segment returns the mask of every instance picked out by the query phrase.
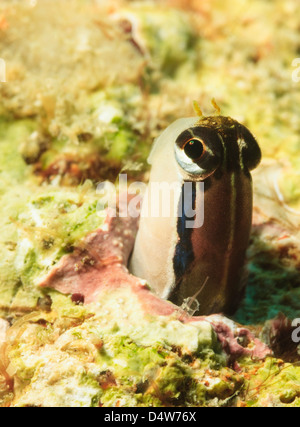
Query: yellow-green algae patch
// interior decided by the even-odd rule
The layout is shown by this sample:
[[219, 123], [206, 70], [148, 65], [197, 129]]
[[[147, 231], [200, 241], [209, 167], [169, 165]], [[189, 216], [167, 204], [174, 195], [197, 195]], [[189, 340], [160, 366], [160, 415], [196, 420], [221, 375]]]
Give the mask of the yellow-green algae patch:
[[133, 302], [130, 298], [122, 301], [123, 313], [129, 313], [132, 330], [126, 323], [126, 316], [115, 318], [108, 299], [86, 306], [76, 305], [66, 296], [51, 290], [52, 309], [49, 313], [34, 312], [21, 319], [10, 328], [2, 354], [7, 365], [6, 371], [14, 380], [14, 393], [3, 393], [2, 402], [14, 406], [86, 407], [97, 406], [113, 407], [118, 406], [264, 406], [299, 406], [299, 366], [270, 357], [261, 363], [244, 357], [238, 360], [238, 373], [227, 366], [227, 358], [221, 349], [210, 325], [205, 320], [192, 326], [182, 324], [172, 328], [173, 318], [146, 318], [136, 303], [134, 313], [129, 309]]
[[274, 407], [278, 406], [295, 407], [300, 407], [300, 381], [299, 383], [300, 368], [299, 364], [283, 363], [281, 359], [267, 358], [265, 362], [258, 364], [248, 361], [246, 361], [244, 376], [246, 379], [244, 386], [244, 390], [240, 395], [238, 401], [238, 405], [252, 407]]
[[1, 298], [0, 309], [3, 314], [9, 310], [28, 311], [35, 307], [37, 299], [40, 294], [35, 285], [35, 280], [47, 273], [63, 254], [70, 251], [75, 242], [79, 242], [89, 232], [98, 228], [104, 220], [97, 214], [97, 204], [98, 200], [92, 183], [87, 182], [83, 185], [75, 188], [64, 188], [56, 186], [40, 186], [36, 178], [30, 175], [31, 167], [25, 163], [19, 149], [22, 143], [35, 129], [34, 122], [27, 120], [12, 122], [2, 122], [0, 129], [0, 174], [1, 178], [0, 185], [1, 204], [0, 209], [1, 222], [0, 227], [0, 254], [1, 258], [0, 271], [0, 286]]
[[[52, 292], [52, 311], [47, 313], [33, 313], [18, 321], [9, 331], [6, 344], [3, 351], [7, 372], [14, 380], [14, 396], [10, 403], [13, 406], [167, 406], [192, 406], [215, 405], [217, 401], [221, 403], [230, 397], [234, 398], [236, 393], [243, 385], [242, 377], [226, 367], [226, 358], [218, 344], [211, 326], [206, 322], [200, 322], [192, 327], [183, 324], [171, 329], [172, 324], [175, 320], [171, 318], [143, 320], [143, 327], [149, 330], [151, 341], [143, 333], [139, 339], [139, 333], [122, 326], [121, 319], [115, 319], [109, 311], [109, 304], [99, 309], [99, 305], [77, 306], [67, 297]], [[137, 304], [134, 317], [132, 313], [132, 327], [139, 325], [143, 316]], [[132, 301], [127, 301], [123, 311], [127, 313]], [[178, 342], [179, 332], [182, 336]]]

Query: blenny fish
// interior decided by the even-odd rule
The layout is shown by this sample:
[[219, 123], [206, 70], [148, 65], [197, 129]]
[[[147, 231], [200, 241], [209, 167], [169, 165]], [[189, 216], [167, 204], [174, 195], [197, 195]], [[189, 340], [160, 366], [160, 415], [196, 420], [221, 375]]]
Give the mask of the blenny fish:
[[[156, 141], [148, 160], [151, 166], [150, 177], [142, 207], [139, 227], [130, 263], [130, 270], [132, 274], [146, 280], [152, 289], [157, 295], [178, 305], [182, 305], [186, 299], [197, 295], [199, 303], [199, 314], [204, 315], [219, 312], [232, 315], [244, 294], [245, 284], [245, 256], [249, 241], [252, 219], [252, 204], [253, 196], [251, 170], [257, 167], [261, 159], [261, 151], [255, 138], [246, 127], [230, 117], [215, 115], [179, 119], [169, 126]], [[157, 183], [164, 183], [172, 187], [171, 196], [161, 196], [175, 215], [152, 215], [148, 213], [157, 191]], [[185, 212], [185, 198], [191, 200], [190, 213]]]

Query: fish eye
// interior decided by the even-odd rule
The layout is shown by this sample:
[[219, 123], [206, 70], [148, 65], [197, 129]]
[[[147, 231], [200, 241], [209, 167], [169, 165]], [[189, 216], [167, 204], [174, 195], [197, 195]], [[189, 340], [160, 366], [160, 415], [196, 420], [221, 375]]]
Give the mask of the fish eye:
[[203, 142], [199, 139], [193, 138], [189, 140], [188, 140], [184, 146], [183, 149], [185, 153], [190, 159], [194, 161], [195, 160], [200, 159], [204, 152], [204, 146]]
[[223, 154], [223, 147], [222, 142], [218, 133], [215, 129], [199, 126], [194, 126], [183, 131], [177, 138], [175, 142], [175, 158], [182, 174], [185, 178], [183, 179], [203, 180], [212, 174], [221, 165]]

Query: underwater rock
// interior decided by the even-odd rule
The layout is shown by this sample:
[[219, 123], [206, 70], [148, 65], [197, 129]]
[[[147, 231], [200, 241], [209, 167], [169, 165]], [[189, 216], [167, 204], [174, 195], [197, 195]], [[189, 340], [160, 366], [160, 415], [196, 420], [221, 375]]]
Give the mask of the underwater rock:
[[[0, 406], [300, 406], [299, 388], [300, 370], [297, 357], [299, 346], [292, 345], [290, 324], [300, 313], [300, 263], [299, 108], [300, 102], [299, 65], [299, 0], [246, 2], [242, 8], [239, 0], [202, 2], [177, 0], [137, 2], [122, 0], [85, 2], [69, 0], [67, 9], [61, 0], [21, 2], [2, 0], [0, 4], [0, 65], [6, 64], [6, 84], [0, 83], [0, 218]], [[205, 110], [215, 95], [224, 115], [230, 115], [253, 131], [262, 148], [264, 162], [254, 175], [254, 220], [248, 256], [249, 277], [246, 296], [233, 321], [219, 314], [207, 317], [195, 317], [188, 303], [180, 308], [157, 297], [139, 278], [129, 275], [126, 264], [133, 238], [122, 231], [135, 226], [107, 218], [105, 226], [97, 215], [95, 185], [101, 179], [114, 179], [121, 170], [135, 167], [147, 181], [145, 162], [153, 139], [176, 118], [192, 115], [192, 102], [196, 99]], [[275, 357], [262, 357], [272, 350]]]
[[[60, 261], [40, 283], [39, 286], [45, 288], [52, 288], [62, 293], [72, 295], [73, 300], [79, 300], [88, 305], [102, 300], [109, 293], [112, 306], [118, 299], [117, 295], [120, 290], [130, 299], [130, 294], [133, 294], [138, 305], [134, 310], [141, 310], [144, 316], [169, 316], [185, 324], [197, 325], [198, 322], [208, 322], [212, 327], [221, 343], [223, 349], [233, 360], [241, 356], [249, 356], [261, 359], [272, 353], [270, 349], [245, 328], [239, 326], [232, 321], [221, 315], [203, 316], [192, 316], [181, 308], [155, 295], [149, 287], [146, 282], [130, 274], [127, 268], [127, 262], [132, 250], [138, 225], [138, 218], [111, 216], [111, 211], [107, 209], [107, 215], [103, 226], [86, 237], [79, 248], [75, 249], [73, 253], [65, 255]], [[122, 310], [128, 314], [134, 307], [124, 304]]]

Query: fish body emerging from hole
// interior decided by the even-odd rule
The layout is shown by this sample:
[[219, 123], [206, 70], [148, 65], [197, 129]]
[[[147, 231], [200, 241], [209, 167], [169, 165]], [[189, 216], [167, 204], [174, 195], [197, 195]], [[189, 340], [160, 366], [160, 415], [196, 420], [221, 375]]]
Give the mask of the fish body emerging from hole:
[[[200, 306], [198, 314], [209, 314], [222, 311], [227, 314], [233, 313], [244, 293], [245, 254], [249, 241], [252, 219], [252, 179], [249, 172], [259, 164], [261, 157], [261, 151], [254, 137], [246, 127], [231, 118], [219, 115], [206, 117], [179, 119], [168, 127], [156, 141], [149, 158], [151, 166], [150, 178], [143, 202], [139, 229], [130, 263], [130, 271], [135, 275], [146, 280], [157, 295], [180, 305], [188, 298], [198, 293], [205, 279], [209, 279], [199, 295]], [[170, 215], [162, 215], [160, 210], [156, 206], [160, 199], [163, 205], [168, 204]], [[158, 191], [163, 189], [162, 183], [170, 189], [169, 193], [162, 193], [158, 198]]]

